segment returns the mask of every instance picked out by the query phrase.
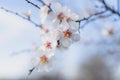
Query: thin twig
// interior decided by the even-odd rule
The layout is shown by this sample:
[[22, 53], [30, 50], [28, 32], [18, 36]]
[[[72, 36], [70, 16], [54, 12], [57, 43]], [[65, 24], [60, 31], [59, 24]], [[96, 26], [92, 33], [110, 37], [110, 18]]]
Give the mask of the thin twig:
[[113, 9], [109, 6], [108, 5], [105, 1], [106, 0], [100, 0], [100, 1], [104, 6], [105, 9], [108, 10], [114, 14], [118, 15], [120, 18], [120, 13], [117, 11]]
[[39, 9], [40, 9], [40, 7], [34, 3], [28, 0], [25, 0], [26, 2], [30, 4]]
[[51, 6], [51, 4], [48, 4], [47, 6], [46, 2], [45, 4], [43, 0], [36, 0], [38, 1], [44, 5], [45, 5], [50, 9], [48, 10], [52, 11]]
[[[88, 24], [88, 22], [90, 22], [90, 19], [95, 16], [101, 15], [102, 14], [108, 11], [105, 11], [107, 10], [99, 12], [93, 14], [86, 18], [84, 18], [80, 20], [76, 21], [77, 22], [79, 23], [79, 30], [80, 30], [81, 26], [80, 23], [83, 21], [87, 21], [84, 25]], [[91, 21], [95, 21], [93, 20], [91, 20]], [[82, 27], [83, 29], [83, 26]], [[89, 20], [89, 21], [88, 21], [88, 20]], [[79, 32], [80, 32], [80, 31], [79, 31]]]
[[[36, 4], [28, 0], [25, 0], [26, 2], [30, 4], [39, 9], [41, 9], [41, 7], [40, 7]], [[50, 8], [51, 4], [47, 5], [46, 2], [45, 4], [43, 0], [36, 0], [39, 1], [41, 3], [43, 4], [41, 5], [46, 5], [48, 7], [50, 11], [52, 11], [51, 6]]]
[[39, 27], [39, 25], [35, 22], [29, 18], [23, 16], [18, 13], [7, 9], [3, 7], [0, 7], [0, 9], [13, 14], [16, 15], [21, 18], [28, 21], [33, 24], [37, 27]]
[[92, 22], [98, 19], [103, 19], [103, 18], [111, 16], [113, 14], [108, 14], [110, 15], [104, 15], [102, 16], [100, 15], [94, 18], [92, 18], [88, 20], [80, 27], [81, 29], [85, 27], [88, 23]]
[[37, 0], [44, 5], [47, 5], [41, 0]]
[[33, 72], [35, 68], [34, 66], [31, 70], [30, 68], [28, 75], [31, 75], [32, 71]]

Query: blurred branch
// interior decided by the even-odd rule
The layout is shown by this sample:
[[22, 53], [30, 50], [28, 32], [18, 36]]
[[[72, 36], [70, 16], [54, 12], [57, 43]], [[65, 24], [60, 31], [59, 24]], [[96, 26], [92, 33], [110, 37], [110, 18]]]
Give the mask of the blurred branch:
[[43, 5], [47, 5], [41, 0], [36, 0], [42, 3]]
[[[102, 14], [108, 11], [105, 11], [107, 10], [99, 12], [98, 12], [91, 15], [87, 17], [77, 21], [75, 21], [79, 23], [79, 29], [80, 30], [80, 28], [82, 28], [87, 24], [90, 22], [94, 21], [95, 20], [97, 19], [90, 20], [92, 17], [101, 15]], [[86, 21], [86, 23], [81, 26], [80, 24], [82, 21]], [[79, 31], [79, 32], [80, 32], [80, 31]]]
[[120, 0], [118, 0], [117, 3], [117, 7], [119, 14], [120, 12], [120, 7], [119, 9], [120, 4]]
[[25, 50], [21, 50], [16, 52], [12, 52], [11, 55], [12, 56], [17, 55], [23, 53], [29, 53], [33, 51], [32, 49], [23, 49]]
[[112, 16], [112, 14], [108, 14], [106, 15], [97, 15], [96, 17], [88, 19], [84, 24], [80, 27], [81, 29], [85, 27], [83, 26], [85, 26], [89, 23], [99, 19], [103, 19], [108, 17], [111, 16]]
[[35, 68], [34, 66], [31, 70], [30, 68], [28, 75], [31, 75], [32, 71], [33, 72]]
[[96, 16], [102, 14], [106, 12], [106, 10], [104, 11], [98, 12], [89, 16], [89, 17], [81, 19], [82, 20], [75, 21], [78, 22], [79, 22], [90, 19], [91, 17]]
[[[113, 9], [106, 3], [105, 0], [99, 0], [103, 4], [104, 8], [106, 9], [103, 11], [90, 15], [89, 17], [86, 18], [84, 18], [75, 22], [79, 22], [79, 25], [82, 21], [87, 21], [82, 26], [81, 25], [79, 26], [79, 30], [80, 30], [80, 28], [82, 28], [90, 22], [97, 20], [98, 18], [93, 18], [93, 19], [90, 19], [95, 16], [98, 16], [108, 11], [110, 11], [112, 14], [115, 14], [118, 15], [120, 17], [120, 14], [119, 11], [117, 11]], [[107, 16], [111, 16], [111, 14]], [[100, 18], [100, 17], [99, 17]], [[101, 18], [102, 18], [102, 17]]]
[[28, 21], [33, 24], [37, 27], [39, 27], [39, 25], [35, 22], [29, 18], [25, 17], [18, 13], [7, 9], [3, 7], [0, 7], [0, 9], [13, 14], [23, 19]]
[[119, 11], [117, 11], [110, 7], [105, 1], [106, 0], [99, 0], [103, 5], [105, 9], [113, 13], [114, 14], [118, 15], [120, 18], [120, 14]]

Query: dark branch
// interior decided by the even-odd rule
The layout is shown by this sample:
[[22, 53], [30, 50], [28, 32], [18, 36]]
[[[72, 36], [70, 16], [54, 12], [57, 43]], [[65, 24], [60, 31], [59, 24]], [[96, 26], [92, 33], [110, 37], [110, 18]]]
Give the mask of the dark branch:
[[100, 0], [100, 1], [104, 6], [105, 9], [113, 13], [114, 14], [118, 15], [120, 18], [120, 14], [119, 11], [117, 11], [113, 9], [109, 6], [108, 5], [105, 1], [106, 0]]
[[94, 18], [92, 18], [88, 20], [80, 27], [81, 29], [85, 27], [83, 26], [85, 26], [89, 23], [99, 19], [101, 19], [111, 16], [113, 14], [108, 14], [106, 15], [100, 15]]
[[89, 17], [81, 19], [82, 20], [75, 21], [78, 22], [79, 22], [87, 20], [94, 16], [96, 16], [104, 13], [107, 12], [106, 10], [104, 11], [98, 12], [89, 16]]
[[109, 6], [107, 4], [105, 1], [106, 0], [99, 0], [103, 5], [105, 9], [104, 11], [100, 12], [94, 14], [89, 16], [89, 17], [81, 19], [81, 20], [76, 21], [77, 23], [78, 21], [80, 25], [81, 21], [87, 21], [80, 27], [79, 28], [79, 29], [84, 27], [84, 26], [90, 22], [97, 20], [94, 18], [95, 19], [90, 19], [94, 16], [98, 16], [108, 11], [109, 11], [113, 14], [115, 14], [119, 16], [120, 18], [120, 14], [119, 11], [117, 11], [113, 9]]
[[37, 0], [44, 5], [45, 5], [50, 9], [48, 10], [52, 11], [51, 6], [51, 4], [47, 5], [47, 4], [42, 1], [44, 0]]
[[[89, 16], [89, 17], [83, 18], [84, 19], [78, 20], [78, 21], [75, 21], [79, 23], [79, 31], [81, 27], [83, 28], [84, 26], [90, 22], [94, 21], [95, 19], [94, 20], [90, 20], [92, 17], [94, 17], [94, 16], [98, 16], [108, 11], [107, 10], [104, 11], [98, 12]], [[81, 26], [80, 24], [82, 21], [86, 21], [86, 23]], [[80, 31], [79, 32], [80, 32]]]
[[[28, 0], [25, 0], [26, 2], [34, 6], [39, 9], [40, 9], [42, 8], [32, 2]], [[51, 4], [48, 5], [43, 2], [43, 0], [36, 0], [39, 1], [41, 4], [42, 2], [42, 6], [43, 5], [49, 6], [48, 7], [51, 12], [52, 10], [50, 6]]]
[[37, 0], [44, 5], [47, 5], [41, 0]]
[[30, 4], [39, 9], [40, 9], [40, 7], [32, 2], [28, 0], [25, 0], [26, 2]]
[[33, 68], [29, 70], [29, 74], [27, 75], [32, 75], [30, 74], [34, 71], [35, 67], [33, 67]]

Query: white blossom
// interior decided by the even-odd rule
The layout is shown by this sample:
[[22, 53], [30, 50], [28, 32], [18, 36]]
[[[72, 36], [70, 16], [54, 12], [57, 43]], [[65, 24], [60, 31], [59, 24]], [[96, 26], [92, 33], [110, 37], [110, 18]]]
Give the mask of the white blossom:
[[36, 51], [36, 55], [34, 57], [32, 61], [33, 65], [37, 71], [47, 71], [47, 72], [52, 69], [54, 61], [54, 57], [53, 54], [55, 53], [51, 52], [47, 52], [42, 50], [43, 49], [39, 49]]
[[60, 4], [56, 2], [52, 2], [54, 3], [51, 3], [51, 7], [53, 11], [55, 14], [52, 21], [54, 25], [55, 24], [59, 26], [59, 23], [60, 25], [64, 18], [66, 21], [66, 22], [70, 23], [71, 22], [79, 20], [79, 16], [75, 13], [72, 12], [68, 7], [64, 6], [64, 7]]
[[77, 32], [79, 28], [79, 23], [75, 21], [80, 20], [80, 17], [75, 13], [71, 11], [68, 7], [64, 6], [63, 6], [60, 4], [56, 2], [54, 2], [51, 0], [43, 0], [43, 1], [46, 5], [45, 4], [42, 8], [41, 6], [40, 13], [41, 24], [40, 28], [41, 26], [40, 37], [40, 43], [41, 43], [39, 47], [35, 47], [34, 51], [36, 55], [33, 62], [36, 67], [35, 68], [39, 71], [49, 71], [50, 66], [52, 66], [53, 65], [55, 52], [60, 49], [65, 50], [65, 49], [70, 47], [70, 45], [74, 42], [76, 42], [80, 40], [80, 37], [78, 33]]

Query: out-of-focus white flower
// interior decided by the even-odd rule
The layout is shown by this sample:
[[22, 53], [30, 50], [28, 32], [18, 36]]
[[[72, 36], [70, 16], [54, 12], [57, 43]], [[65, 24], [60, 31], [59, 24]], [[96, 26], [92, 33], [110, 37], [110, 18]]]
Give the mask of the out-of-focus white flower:
[[31, 10], [27, 10], [27, 11], [23, 13], [28, 19], [30, 18], [31, 14]]
[[78, 34], [72, 34], [72, 38], [71, 36], [72, 41], [77, 42], [80, 40], [80, 35]]
[[114, 31], [113, 27], [110, 28], [102, 30], [102, 34], [105, 36], [109, 36], [113, 34], [114, 32]]
[[50, 10], [49, 9], [47, 6], [43, 6], [42, 8], [41, 6], [40, 13], [41, 23], [43, 23], [46, 19]]
[[71, 40], [70, 39], [62, 38], [60, 41], [62, 47], [68, 48], [71, 44]]

